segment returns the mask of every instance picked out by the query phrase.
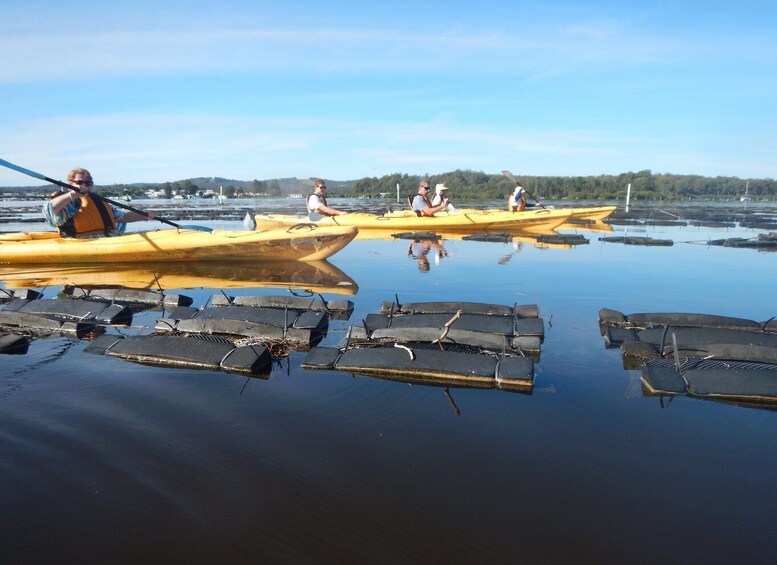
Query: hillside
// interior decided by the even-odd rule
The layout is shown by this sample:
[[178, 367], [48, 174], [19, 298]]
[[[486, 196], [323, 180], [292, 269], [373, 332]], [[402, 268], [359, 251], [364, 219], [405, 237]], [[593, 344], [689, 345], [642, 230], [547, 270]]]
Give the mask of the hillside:
[[[777, 182], [773, 179], [743, 179], [736, 177], [710, 177], [664, 173], [655, 174], [648, 170], [611, 175], [565, 177], [516, 175], [530, 194], [543, 199], [570, 199], [623, 200], [630, 185], [632, 198], [643, 200], [734, 200], [743, 195], [747, 185], [749, 196], [754, 200], [774, 200], [777, 196]], [[149, 191], [161, 192], [169, 196], [173, 194], [196, 195], [218, 194], [221, 189], [228, 197], [261, 195], [266, 196], [287, 196], [293, 194], [306, 194], [312, 191], [313, 179], [288, 178], [257, 180], [242, 180], [219, 177], [198, 177], [173, 182], [121, 184], [97, 187], [108, 195], [121, 195], [140, 196]], [[432, 184], [444, 182], [450, 189], [456, 200], [486, 200], [503, 198], [512, 192], [515, 183], [502, 175], [469, 170], [456, 170], [431, 176]], [[403, 196], [414, 194], [421, 176], [396, 173], [389, 175], [342, 181], [326, 179], [330, 196], [342, 197], [373, 198], [385, 193], [394, 194], [398, 184]], [[32, 187], [9, 187], [1, 189], [5, 193], [23, 194], [38, 193], [42, 196], [52, 191], [51, 185]]]

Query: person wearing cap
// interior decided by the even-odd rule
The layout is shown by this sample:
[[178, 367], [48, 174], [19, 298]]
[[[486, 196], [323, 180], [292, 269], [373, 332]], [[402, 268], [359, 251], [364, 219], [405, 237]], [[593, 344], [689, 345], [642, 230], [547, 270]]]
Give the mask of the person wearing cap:
[[450, 202], [447, 191], [448, 191], [448, 187], [443, 183], [437, 183], [435, 189], [435, 194], [432, 200], [432, 206], [438, 206], [442, 204], [443, 200], [448, 200], [444, 210], [451, 212], [455, 212], [455, 208], [453, 206]]
[[508, 210], [512, 212], [520, 211], [524, 211], [526, 207], [526, 194], [524, 189], [519, 183], [513, 192], [508, 199]]
[[440, 205], [434, 206], [429, 199], [430, 181], [427, 179], [422, 179], [419, 184], [418, 192], [413, 199], [411, 204], [412, 208], [418, 216], [432, 216], [436, 213], [443, 210], [448, 204], [447, 194], [443, 193], [443, 200]]
[[307, 208], [309, 213], [317, 213], [323, 216], [334, 216], [347, 214], [347, 212], [335, 209], [328, 206], [325, 195], [326, 185], [325, 181], [322, 179], [317, 179], [314, 183], [314, 192], [307, 197], [306, 202]]

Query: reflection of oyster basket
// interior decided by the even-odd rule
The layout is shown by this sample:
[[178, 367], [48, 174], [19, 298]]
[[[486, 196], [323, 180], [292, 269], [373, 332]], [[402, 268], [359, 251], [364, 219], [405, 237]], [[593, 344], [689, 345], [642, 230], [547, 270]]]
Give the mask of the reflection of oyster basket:
[[649, 396], [668, 396], [685, 395], [693, 397], [749, 404], [777, 404], [777, 322], [773, 319], [763, 322], [733, 317], [691, 313], [643, 313], [627, 315], [615, 310], [602, 308], [599, 313], [600, 328], [607, 348], [620, 347], [625, 370], [642, 369], [641, 381], [644, 395]]
[[34, 265], [24, 266], [0, 267], [0, 279], [7, 288], [38, 288], [69, 285], [90, 288], [122, 287], [136, 289], [153, 289], [162, 290], [196, 288], [267, 288], [300, 289], [316, 292], [355, 295], [358, 291], [358, 285], [347, 275], [339, 269], [326, 261], [303, 262], [299, 261], [278, 262], [226, 262], [135, 264], [116, 264], [50, 267]]

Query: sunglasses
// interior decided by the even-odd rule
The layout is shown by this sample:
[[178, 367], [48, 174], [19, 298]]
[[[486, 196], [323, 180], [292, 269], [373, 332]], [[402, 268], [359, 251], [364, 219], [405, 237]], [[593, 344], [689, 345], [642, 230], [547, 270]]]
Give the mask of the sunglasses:
[[326, 189], [327, 187], [325, 185], [321, 185], [317, 188]]
[[85, 179], [76, 179], [70, 182], [73, 184], [81, 186], [92, 186], [93, 182], [89, 180]]

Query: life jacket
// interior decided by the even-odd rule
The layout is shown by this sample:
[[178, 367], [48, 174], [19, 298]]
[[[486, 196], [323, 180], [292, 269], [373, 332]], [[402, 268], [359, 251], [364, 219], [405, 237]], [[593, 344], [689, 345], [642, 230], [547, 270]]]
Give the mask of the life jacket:
[[414, 209], [412, 204], [416, 196], [422, 196], [427, 207], [433, 207], [428, 197], [419, 193], [412, 197], [408, 197], [409, 205], [410, 205], [410, 209], [414, 211], [418, 217], [423, 216], [423, 211]]
[[514, 195], [508, 196], [508, 210], [512, 212], [521, 211], [525, 211], [526, 207], [526, 201], [525, 194], [521, 193], [520, 197], [517, 201], [517, 206], [513, 206]]
[[[323, 195], [318, 195], [314, 192], [309, 195], [308, 196], [306, 200], [306, 206], [309, 212], [309, 213], [316, 212], [317, 212], [317, 210], [313, 210], [310, 206], [310, 198], [313, 196], [318, 196], [318, 197], [320, 201], [323, 205], [328, 207], [328, 205], [326, 199]], [[322, 214], [325, 215], [329, 215], [327, 214]]]
[[102, 201], [87, 193], [81, 196], [77, 202], [79, 208], [78, 212], [58, 228], [61, 237], [75, 237], [87, 235], [108, 235], [116, 229], [116, 222], [113, 209]]

